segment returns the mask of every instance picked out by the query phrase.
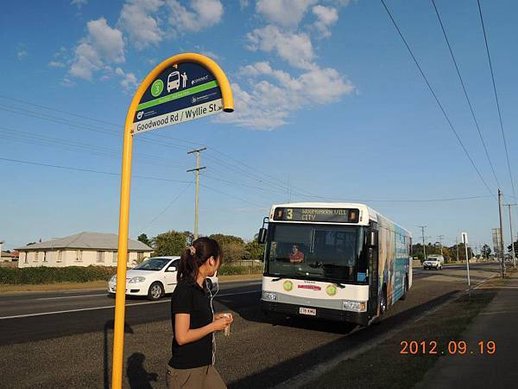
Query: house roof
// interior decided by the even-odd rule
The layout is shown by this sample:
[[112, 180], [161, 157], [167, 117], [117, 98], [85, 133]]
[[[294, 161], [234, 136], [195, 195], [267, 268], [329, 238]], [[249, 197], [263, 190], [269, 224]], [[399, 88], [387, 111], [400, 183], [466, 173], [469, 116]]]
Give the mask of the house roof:
[[[45, 249], [88, 249], [107, 250], [114, 251], [118, 249], [118, 235], [110, 233], [84, 232], [65, 237], [29, 245], [16, 249], [22, 251], [29, 251]], [[128, 250], [133, 251], [143, 251], [150, 252], [154, 250], [149, 246], [139, 241], [128, 239]]]

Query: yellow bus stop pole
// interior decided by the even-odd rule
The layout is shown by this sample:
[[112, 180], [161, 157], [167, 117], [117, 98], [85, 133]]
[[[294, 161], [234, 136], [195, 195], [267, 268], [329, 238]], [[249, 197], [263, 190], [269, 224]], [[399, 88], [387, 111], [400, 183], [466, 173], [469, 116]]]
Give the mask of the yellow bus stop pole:
[[117, 276], [114, 327], [113, 356], [112, 363], [112, 389], [122, 389], [122, 381], [124, 346], [125, 297], [127, 264], [128, 260], [128, 240], [131, 178], [133, 138], [132, 130], [134, 118], [139, 103], [146, 90], [161, 72], [169, 66], [189, 61], [201, 64], [211, 71], [215, 77], [222, 92], [223, 108], [224, 112], [232, 112], [234, 108], [232, 92], [227, 77], [216, 62], [202, 55], [194, 53], [186, 53], [176, 55], [167, 59], [155, 67], [142, 82], [134, 95], [127, 113], [124, 129], [123, 142], [121, 183], [119, 225]]

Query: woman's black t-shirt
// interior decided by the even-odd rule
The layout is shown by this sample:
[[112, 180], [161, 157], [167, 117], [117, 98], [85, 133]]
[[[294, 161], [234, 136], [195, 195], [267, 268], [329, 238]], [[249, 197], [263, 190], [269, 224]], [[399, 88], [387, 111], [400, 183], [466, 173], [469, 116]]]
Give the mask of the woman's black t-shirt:
[[[186, 313], [190, 314], [190, 329], [194, 329], [199, 328], [211, 323], [214, 319], [210, 305], [210, 299], [208, 293], [195, 282], [180, 281], [174, 291], [171, 300], [171, 305], [173, 332], [175, 328], [175, 314], [180, 313]], [[204, 337], [194, 342], [188, 343], [180, 346], [173, 335], [172, 350], [172, 357], [169, 362], [170, 366], [177, 369], [188, 369], [212, 364], [212, 334], [209, 334]]]

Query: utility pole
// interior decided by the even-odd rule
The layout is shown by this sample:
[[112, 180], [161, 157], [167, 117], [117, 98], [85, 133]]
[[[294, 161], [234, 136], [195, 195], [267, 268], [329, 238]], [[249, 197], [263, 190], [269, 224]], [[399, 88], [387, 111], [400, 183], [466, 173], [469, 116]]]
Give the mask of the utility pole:
[[444, 237], [444, 235], [439, 235], [438, 237], [440, 245], [440, 251], [441, 255], [443, 255], [443, 251], [442, 240]]
[[516, 206], [518, 204], [506, 204], [504, 205], [508, 207], [509, 219], [510, 234], [511, 240], [511, 249], [513, 261], [513, 267], [516, 268], [516, 256], [515, 251], [513, 234], [512, 223], [512, 218], [511, 213], [512, 215], [511, 208], [512, 206]]
[[503, 235], [502, 218], [502, 199], [501, 201], [502, 194], [499, 188], [498, 191], [498, 197], [499, 215], [499, 219], [500, 237], [501, 235], [500, 241], [501, 263], [501, 277], [504, 278], [505, 276], [505, 263], [504, 246], [504, 242], [503, 244], [504, 239]]
[[425, 225], [423, 226], [417, 226], [421, 228], [422, 232], [423, 251], [424, 260], [426, 260], [426, 254], [425, 239], [424, 230], [427, 226]]
[[187, 172], [195, 172], [195, 180], [196, 178], [195, 187], [195, 209], [194, 230], [194, 239], [198, 239], [198, 227], [199, 205], [199, 171], [207, 167], [200, 167], [200, 152], [206, 150], [206, 147], [198, 149], [192, 150], [187, 153], [188, 154], [196, 153], [196, 168], [187, 170]]

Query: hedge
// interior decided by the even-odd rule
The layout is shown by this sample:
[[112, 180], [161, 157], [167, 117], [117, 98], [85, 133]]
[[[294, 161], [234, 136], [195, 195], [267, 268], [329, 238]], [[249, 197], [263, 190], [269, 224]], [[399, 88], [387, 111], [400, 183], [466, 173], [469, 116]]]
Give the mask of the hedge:
[[260, 266], [252, 266], [254, 267], [246, 266], [222, 265], [220, 269], [218, 271], [218, 275], [229, 275], [252, 274], [257, 274], [262, 273], [264, 267]]
[[116, 271], [115, 267], [94, 266], [82, 267], [73, 266], [60, 268], [48, 267], [12, 268], [0, 268], [0, 284], [45, 284], [63, 282], [85, 282], [99, 280], [108, 280]]

